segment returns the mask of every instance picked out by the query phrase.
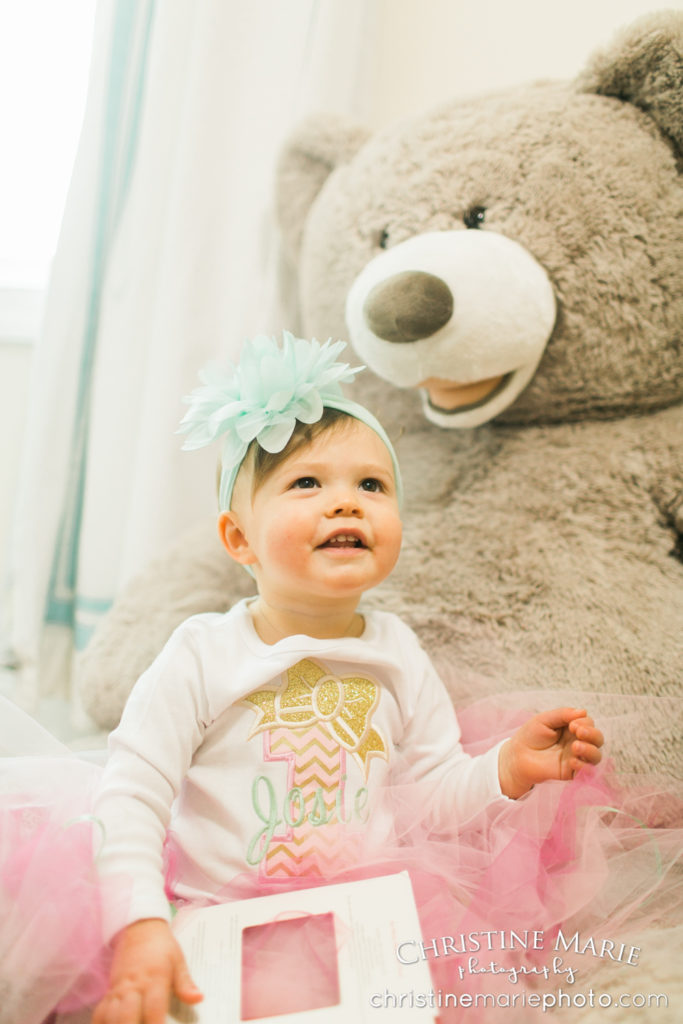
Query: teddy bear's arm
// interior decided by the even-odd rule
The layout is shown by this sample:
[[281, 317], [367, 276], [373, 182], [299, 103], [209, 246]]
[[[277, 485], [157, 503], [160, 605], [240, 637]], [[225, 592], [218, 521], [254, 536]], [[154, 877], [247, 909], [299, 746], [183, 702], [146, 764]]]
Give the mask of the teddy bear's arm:
[[[683, 405], [679, 404], [644, 418], [636, 418], [624, 421], [620, 435], [623, 446], [622, 457], [625, 470], [633, 469], [633, 483], [644, 490], [656, 508], [658, 531], [664, 530], [673, 543], [667, 553], [683, 562], [683, 442]], [[629, 423], [634, 435], [628, 444]], [[639, 436], [635, 440], [635, 430]]]
[[242, 567], [233, 562], [221, 546], [214, 520], [194, 526], [184, 534], [160, 557], [153, 561], [128, 584], [98, 627], [85, 651], [80, 655], [77, 667], [77, 684], [85, 709], [100, 727], [109, 730], [117, 725], [127, 698], [136, 680], [156, 657], [178, 625], [192, 615], [207, 612], [224, 612], [241, 598], [255, 592], [255, 583]]
[[655, 488], [653, 495], [664, 526], [673, 532], [674, 544], [670, 554], [683, 562], [683, 467], [680, 472], [668, 478], [661, 479]]

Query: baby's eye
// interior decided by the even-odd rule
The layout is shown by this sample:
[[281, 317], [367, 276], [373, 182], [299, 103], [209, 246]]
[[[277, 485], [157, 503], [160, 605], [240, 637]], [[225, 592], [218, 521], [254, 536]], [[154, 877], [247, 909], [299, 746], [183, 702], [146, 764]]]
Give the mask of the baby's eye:
[[319, 486], [319, 483], [316, 478], [309, 476], [305, 476], [299, 478], [292, 483], [291, 487], [299, 489], [311, 489]]
[[367, 492], [380, 492], [384, 490], [383, 484], [377, 478], [366, 478], [361, 481], [360, 486], [361, 489]]

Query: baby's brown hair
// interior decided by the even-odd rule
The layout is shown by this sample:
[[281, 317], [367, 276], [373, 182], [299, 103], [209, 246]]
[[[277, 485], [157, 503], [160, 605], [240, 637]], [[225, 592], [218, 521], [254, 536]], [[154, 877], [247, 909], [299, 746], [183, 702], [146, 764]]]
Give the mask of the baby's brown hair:
[[[280, 452], [274, 453], [268, 452], [260, 446], [257, 440], [252, 441], [241, 465], [251, 470], [251, 496], [252, 500], [258, 490], [277, 467], [291, 456], [313, 442], [317, 437], [329, 431], [341, 429], [355, 418], [337, 409], [325, 407], [319, 420], [309, 424], [296, 421], [295, 427], [288, 442]], [[220, 462], [217, 468], [217, 489], [220, 489], [221, 467]]]

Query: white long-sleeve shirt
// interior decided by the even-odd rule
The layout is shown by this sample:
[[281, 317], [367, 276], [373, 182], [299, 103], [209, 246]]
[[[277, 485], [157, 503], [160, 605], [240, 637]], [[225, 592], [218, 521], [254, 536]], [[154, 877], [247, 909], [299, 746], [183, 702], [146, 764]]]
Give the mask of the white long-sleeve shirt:
[[157, 659], [135, 684], [119, 726], [110, 737], [110, 751], [96, 807], [106, 838], [99, 858], [100, 874], [129, 880], [126, 908], [104, 912], [107, 937], [134, 919], [169, 916], [163, 883], [162, 847], [168, 827], [174, 832], [182, 874], [174, 888], [179, 897], [209, 898], [245, 870], [265, 876], [328, 871], [353, 833], [379, 827], [373, 812], [379, 790], [399, 755], [430, 797], [435, 825], [454, 827], [501, 794], [498, 776], [498, 746], [476, 758], [462, 751], [459, 725], [446, 690], [413, 632], [392, 613], [366, 611], [364, 632], [359, 638], [316, 639], [295, 634], [269, 646], [258, 637], [245, 599], [224, 615], [211, 613], [191, 617], [177, 629]]

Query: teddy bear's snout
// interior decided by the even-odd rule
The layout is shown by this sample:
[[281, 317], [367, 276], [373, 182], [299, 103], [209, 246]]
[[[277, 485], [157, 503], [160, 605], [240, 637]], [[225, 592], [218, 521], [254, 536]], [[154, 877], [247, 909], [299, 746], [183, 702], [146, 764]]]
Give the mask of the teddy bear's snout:
[[365, 264], [349, 287], [346, 303], [346, 317], [350, 340], [358, 356], [375, 373], [399, 387], [419, 387], [422, 392], [426, 418], [449, 429], [476, 426], [496, 416], [516, 398], [532, 379], [554, 328], [556, 313], [555, 289], [545, 269], [522, 243], [492, 230], [457, 230], [417, 234], [382, 251]]
[[398, 273], [376, 285], [369, 293], [363, 307], [363, 314], [368, 326], [375, 336], [386, 341], [400, 343], [413, 342], [432, 336], [450, 320], [454, 307], [453, 295], [447, 284], [440, 278], [427, 272], [410, 270]]

